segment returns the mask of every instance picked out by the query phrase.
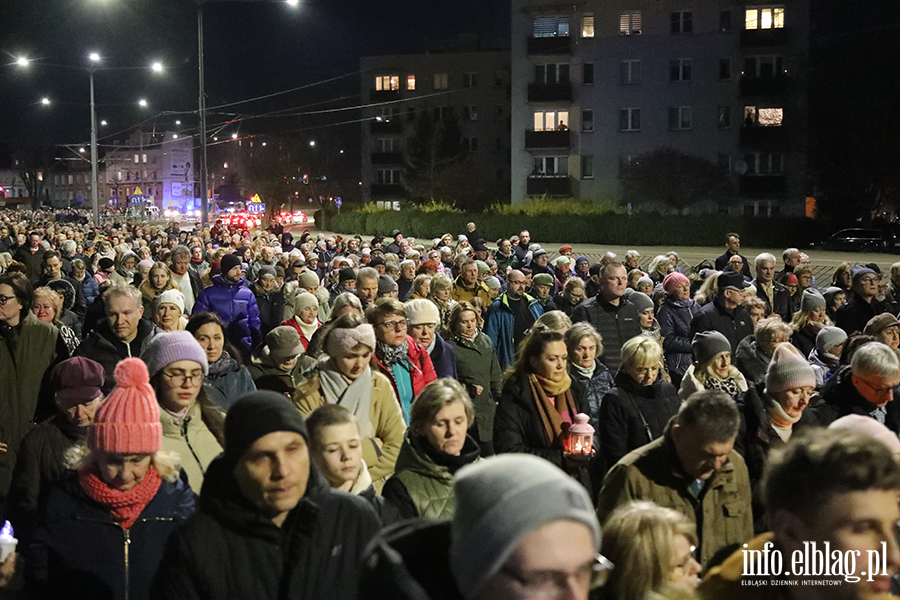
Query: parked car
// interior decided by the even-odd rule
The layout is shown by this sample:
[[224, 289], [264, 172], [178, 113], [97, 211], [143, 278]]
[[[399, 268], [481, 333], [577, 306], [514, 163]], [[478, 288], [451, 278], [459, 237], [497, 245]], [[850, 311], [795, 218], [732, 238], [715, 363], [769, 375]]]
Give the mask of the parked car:
[[839, 251], [875, 251], [885, 249], [888, 245], [882, 231], [877, 229], [851, 228], [847, 228], [839, 231], [833, 234], [826, 240], [818, 244], [824, 249]]

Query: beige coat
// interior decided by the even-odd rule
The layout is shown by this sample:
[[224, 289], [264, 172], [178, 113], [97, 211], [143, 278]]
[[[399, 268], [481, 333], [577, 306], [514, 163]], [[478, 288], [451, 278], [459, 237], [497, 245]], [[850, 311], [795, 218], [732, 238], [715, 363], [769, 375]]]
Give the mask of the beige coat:
[[215, 457], [222, 453], [222, 448], [203, 420], [199, 403], [195, 403], [188, 413], [186, 419], [175, 419], [167, 410], [161, 409], [161, 421], [163, 428], [163, 450], [176, 452], [180, 457], [180, 464], [186, 475], [191, 488], [196, 494], [200, 493], [206, 469]]
[[[370, 411], [370, 417], [376, 436], [363, 443], [363, 458], [367, 464], [376, 492], [380, 494], [385, 482], [393, 473], [406, 430], [399, 402], [388, 377], [371, 369], [373, 387], [371, 397], [372, 405]], [[308, 417], [313, 410], [326, 404], [325, 398], [321, 391], [318, 374], [313, 372], [310, 377], [298, 385], [293, 396], [293, 401], [303, 416]]]

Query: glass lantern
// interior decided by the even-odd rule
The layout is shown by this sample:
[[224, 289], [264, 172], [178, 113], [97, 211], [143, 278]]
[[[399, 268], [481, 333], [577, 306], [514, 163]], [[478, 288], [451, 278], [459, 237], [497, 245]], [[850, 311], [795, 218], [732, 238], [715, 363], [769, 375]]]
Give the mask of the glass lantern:
[[593, 441], [595, 430], [589, 423], [589, 416], [583, 413], [578, 413], [574, 419], [575, 422], [569, 427], [565, 445], [565, 449], [566, 453], [574, 456], [584, 456], [588, 457], [593, 455]]

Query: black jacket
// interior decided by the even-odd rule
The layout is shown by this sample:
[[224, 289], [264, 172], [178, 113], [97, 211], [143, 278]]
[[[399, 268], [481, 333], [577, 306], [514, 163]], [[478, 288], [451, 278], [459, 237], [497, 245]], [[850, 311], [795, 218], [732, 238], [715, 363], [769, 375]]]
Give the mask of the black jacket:
[[768, 317], [774, 314], [779, 315], [785, 323], [789, 323], [791, 319], [790, 300], [790, 294], [787, 288], [776, 281], [773, 281], [773, 295], [774, 305], [770, 303], [768, 297], [760, 284], [755, 277], [750, 283], [757, 289], [757, 295], [766, 305], [766, 313]]
[[143, 600], [156, 597], [150, 593], [150, 586], [171, 533], [194, 511], [194, 494], [180, 479], [173, 483], [163, 481], [157, 493], [141, 513], [137, 521], [127, 532], [111, 518], [109, 509], [90, 498], [79, 485], [77, 473], [68, 470], [65, 477], [52, 488], [39, 509], [39, 521], [34, 541], [26, 547], [26, 577], [32, 590], [31, 598], [78, 600], [114, 599]]
[[626, 341], [641, 334], [641, 327], [639, 314], [636, 307], [624, 298], [620, 299], [619, 305], [614, 305], [602, 300], [598, 295], [578, 305], [570, 317], [573, 322], [588, 321], [600, 334], [603, 341], [604, 352], [601, 359], [613, 373], [617, 372], [621, 361], [621, 348]]
[[[727, 250], [723, 254], [715, 259], [715, 268], [718, 272], [724, 270], [727, 265], [728, 261], [734, 254]], [[749, 267], [749, 260], [741, 254], [743, 265], [741, 272], [743, 276], [750, 278], [751, 275]]]
[[691, 338], [699, 332], [712, 331], [719, 331], [730, 341], [732, 353], [736, 352], [739, 343], [747, 336], [753, 334], [754, 329], [750, 315], [744, 307], [738, 306], [730, 310], [725, 308], [718, 294], [713, 301], [703, 306], [695, 315], [690, 323]]
[[626, 374], [621, 372], [615, 378], [616, 386], [607, 393], [601, 405], [599, 418], [601, 451], [604, 463], [608, 468], [615, 464], [628, 453], [662, 436], [669, 419], [677, 413], [681, 404], [677, 389], [670, 383], [658, 379], [652, 385], [646, 386], [638, 385]]
[[112, 334], [108, 321], [104, 319], [97, 326], [84, 340], [75, 351], [74, 355], [86, 357], [99, 363], [103, 366], [105, 374], [104, 384], [102, 390], [104, 394], [108, 395], [116, 383], [114, 376], [115, 366], [122, 360], [126, 358], [140, 358], [142, 354], [158, 331], [156, 326], [145, 319], [139, 320], [137, 335], [130, 345], [120, 341]]
[[365, 546], [379, 529], [379, 522], [374, 510], [365, 499], [330, 489], [312, 468], [306, 493], [279, 529], [245, 500], [223, 456], [213, 461], [206, 473], [198, 510], [171, 538], [153, 586], [153, 600], [179, 599], [242, 600], [292, 599], [315, 600], [355, 600], [361, 560]]
[[884, 312], [884, 306], [874, 301], [870, 303], [865, 301], [856, 292], [852, 292], [848, 297], [847, 303], [836, 311], [835, 320], [835, 325], [843, 330], [849, 335], [863, 331], [869, 320], [875, 316]]
[[657, 319], [660, 325], [666, 364], [675, 381], [680, 381], [687, 369], [692, 363], [691, 340], [691, 322], [695, 314], [699, 312], [700, 306], [692, 300], [678, 300], [668, 297], [659, 308]]
[[[814, 415], [823, 426], [827, 426], [835, 420], [849, 414], [856, 414], [868, 416], [878, 407], [861, 395], [852, 382], [851, 366], [847, 365], [842, 367], [826, 382], [821, 391], [821, 399], [812, 409]], [[886, 404], [886, 415], [885, 424], [892, 432], [900, 434], [900, 402], [891, 401]]]
[[792, 334], [790, 341], [801, 353], [807, 359], [815, 347], [816, 337], [821, 328], [809, 323], [808, 325]]

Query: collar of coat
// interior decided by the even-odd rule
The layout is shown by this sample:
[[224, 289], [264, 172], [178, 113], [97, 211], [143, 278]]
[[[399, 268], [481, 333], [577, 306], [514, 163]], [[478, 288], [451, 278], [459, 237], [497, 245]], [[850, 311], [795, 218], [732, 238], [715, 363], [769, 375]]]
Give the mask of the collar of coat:
[[[672, 475], [677, 479], [681, 480], [685, 489], [696, 479], [686, 473], [678, 457], [674, 442], [671, 436], [671, 429], [674, 423], [676, 417], [672, 417], [669, 421], [666, 426], [661, 445], [664, 451], [665, 457], [669, 462], [669, 469]], [[705, 488], [711, 489], [724, 487], [732, 482], [734, 478], [734, 466], [729, 455], [729, 458], [722, 467], [718, 470], [708, 479]]]

